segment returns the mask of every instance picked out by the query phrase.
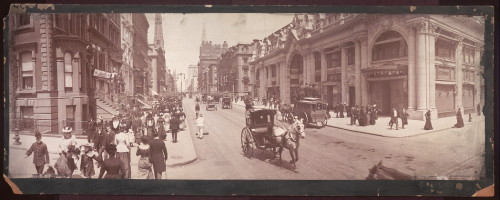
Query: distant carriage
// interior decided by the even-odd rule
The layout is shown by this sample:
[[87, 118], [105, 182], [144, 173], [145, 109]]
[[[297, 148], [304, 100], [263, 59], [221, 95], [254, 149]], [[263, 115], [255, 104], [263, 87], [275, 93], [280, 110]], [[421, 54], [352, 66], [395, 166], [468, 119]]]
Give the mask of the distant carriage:
[[292, 160], [290, 161], [296, 168], [295, 164], [298, 159], [298, 151], [300, 138], [305, 138], [304, 126], [302, 121], [296, 121], [286, 130], [282, 128], [275, 126], [274, 122], [276, 111], [267, 109], [258, 110], [250, 109], [246, 111], [246, 127], [243, 128], [241, 132], [241, 143], [243, 154], [251, 159], [255, 148], [264, 151], [268, 150], [274, 153], [274, 155], [279, 154], [280, 159], [281, 161], [281, 155], [283, 148], [289, 149]]
[[232, 109], [232, 101], [230, 97], [223, 97], [221, 101], [222, 102], [221, 105], [222, 109]]

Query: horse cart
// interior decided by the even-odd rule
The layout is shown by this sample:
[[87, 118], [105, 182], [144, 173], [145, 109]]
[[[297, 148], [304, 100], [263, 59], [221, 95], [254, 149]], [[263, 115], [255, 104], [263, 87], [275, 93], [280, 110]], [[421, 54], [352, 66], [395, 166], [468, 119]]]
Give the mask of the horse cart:
[[304, 125], [301, 121], [295, 121], [289, 128], [282, 128], [274, 125], [275, 114], [276, 114], [274, 110], [265, 109], [259, 110], [250, 109], [246, 111], [246, 127], [243, 128], [241, 132], [241, 143], [243, 154], [249, 158], [251, 158], [255, 149], [259, 149], [263, 152], [268, 150], [274, 153], [274, 157], [278, 154], [281, 161], [281, 155], [283, 148], [289, 149], [292, 160], [290, 161], [295, 167], [295, 163], [298, 159], [298, 150], [300, 138], [305, 138]]
[[222, 105], [221, 103], [222, 109], [232, 109], [232, 101], [230, 97], [223, 97], [222, 100]]

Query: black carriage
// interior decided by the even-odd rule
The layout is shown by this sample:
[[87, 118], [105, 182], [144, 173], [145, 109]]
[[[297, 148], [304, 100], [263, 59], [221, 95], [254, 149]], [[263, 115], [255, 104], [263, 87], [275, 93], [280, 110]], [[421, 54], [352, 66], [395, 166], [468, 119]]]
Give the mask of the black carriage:
[[221, 102], [222, 109], [232, 109], [232, 101], [230, 97], [223, 97]]
[[250, 157], [253, 155], [253, 149], [259, 149], [264, 151], [269, 150], [276, 154], [279, 146], [275, 137], [277, 137], [273, 135], [274, 121], [275, 111], [267, 109], [257, 110], [250, 109], [246, 111], [246, 127], [242, 129], [241, 136], [241, 143], [243, 152], [245, 156]]
[[206, 109], [207, 111], [211, 110], [215, 110], [216, 112], [217, 108], [217, 107], [214, 103], [210, 102], [206, 105]]

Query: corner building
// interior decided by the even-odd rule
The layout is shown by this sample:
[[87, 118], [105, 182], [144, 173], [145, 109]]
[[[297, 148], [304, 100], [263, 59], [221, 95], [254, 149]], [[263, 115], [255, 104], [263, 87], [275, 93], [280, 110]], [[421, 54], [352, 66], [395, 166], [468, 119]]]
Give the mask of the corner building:
[[475, 111], [477, 105], [484, 106], [484, 81], [482, 77], [484, 67], [480, 65], [484, 43], [484, 19], [477, 17], [446, 15], [401, 15], [336, 13], [334, 14], [296, 14], [291, 23], [262, 40], [253, 41], [256, 48], [252, 62], [255, 67], [256, 78], [259, 83], [257, 96], [268, 96], [270, 91], [279, 95], [280, 99], [286, 103], [294, 103], [297, 88], [307, 84], [320, 92], [322, 99], [331, 105], [344, 102], [350, 105], [364, 106], [375, 103], [384, 115], [389, 115], [392, 108], [402, 109], [408, 107], [410, 114], [410, 118], [423, 120], [426, 110], [432, 110], [432, 118], [453, 116], [459, 107], [467, 114]]

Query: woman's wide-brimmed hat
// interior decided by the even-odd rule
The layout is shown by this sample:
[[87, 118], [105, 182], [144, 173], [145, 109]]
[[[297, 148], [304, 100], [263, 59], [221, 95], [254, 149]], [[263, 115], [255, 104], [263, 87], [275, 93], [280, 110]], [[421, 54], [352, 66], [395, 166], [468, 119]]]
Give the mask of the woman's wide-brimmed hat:
[[72, 132], [72, 128], [70, 127], [66, 127], [62, 129], [62, 132], [65, 133], [71, 133]]

